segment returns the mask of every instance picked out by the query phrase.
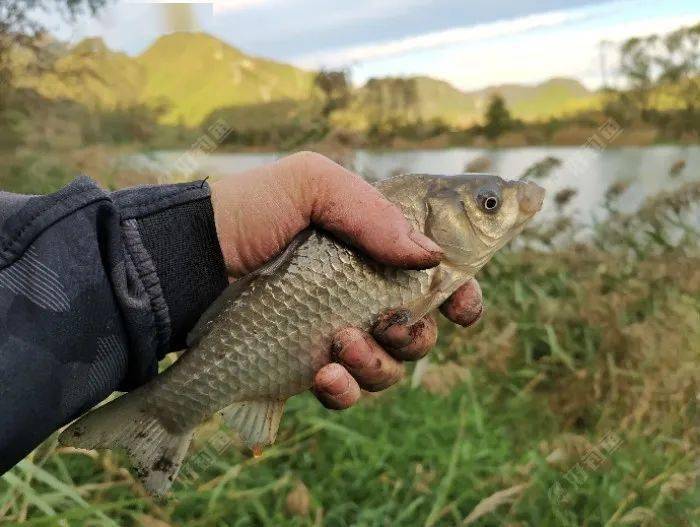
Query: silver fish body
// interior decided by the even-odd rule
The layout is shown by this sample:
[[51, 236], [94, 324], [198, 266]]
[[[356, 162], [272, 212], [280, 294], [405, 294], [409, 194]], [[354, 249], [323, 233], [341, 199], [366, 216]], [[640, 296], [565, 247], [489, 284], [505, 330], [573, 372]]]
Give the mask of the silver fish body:
[[369, 330], [380, 313], [392, 307], [408, 305], [428, 296], [434, 270], [406, 271], [377, 264], [324, 233], [314, 231], [292, 256], [283, 268], [268, 276], [261, 277], [217, 314], [208, 332], [177, 364], [155, 380], [149, 397], [154, 411], [171, 430], [185, 430], [208, 418], [217, 411], [235, 402], [265, 399], [284, 400], [311, 387], [315, 373], [330, 360], [331, 337], [338, 330], [349, 325]]
[[414, 321], [436, 307], [486, 263], [493, 253], [515, 236], [542, 206], [543, 190], [533, 183], [509, 182], [490, 175], [464, 175], [449, 177], [416, 175], [394, 178], [379, 185], [380, 191], [400, 208], [413, 227], [427, 234], [443, 248], [446, 257], [438, 267], [426, 270], [403, 270], [378, 264], [325, 232], [309, 231], [289, 247], [285, 253], [255, 273], [234, 283], [209, 309], [190, 336], [190, 347], [173, 366], [140, 388], [83, 416], [60, 436], [61, 443], [86, 448], [120, 447], [126, 449], [137, 471], [147, 488], [156, 495], [165, 493], [178, 473], [195, 427], [218, 411], [248, 445], [254, 448], [273, 443], [286, 399], [311, 387], [316, 372], [330, 361], [331, 336], [339, 329], [350, 325], [369, 330], [383, 312], [394, 307], [405, 309]]

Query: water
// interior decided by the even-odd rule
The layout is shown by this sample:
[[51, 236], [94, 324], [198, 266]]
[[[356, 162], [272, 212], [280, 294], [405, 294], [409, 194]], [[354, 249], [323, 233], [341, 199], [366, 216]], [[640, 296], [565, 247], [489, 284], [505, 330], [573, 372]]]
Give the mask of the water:
[[[602, 205], [605, 192], [612, 183], [627, 179], [632, 183], [619, 199], [620, 210], [630, 213], [638, 208], [645, 198], [661, 191], [675, 188], [687, 181], [700, 179], [700, 146], [654, 146], [641, 147], [610, 148], [600, 151], [577, 147], [529, 147], [496, 149], [454, 148], [437, 150], [383, 151], [360, 150], [351, 155], [344, 163], [360, 173], [382, 179], [400, 172], [451, 174], [462, 173], [468, 163], [479, 157], [487, 157], [491, 162], [491, 172], [508, 179], [518, 179], [529, 166], [549, 156], [559, 159], [563, 163], [551, 171], [548, 177], [537, 181], [547, 189], [547, 196], [541, 218], [545, 219], [555, 214], [553, 199], [556, 192], [565, 188], [573, 188], [578, 192], [567, 206], [567, 211], [582, 223], [590, 223], [594, 218], [601, 219], [605, 213]], [[274, 161], [280, 155], [272, 153], [217, 153], [197, 157], [198, 173], [234, 177], [237, 172]], [[138, 164], [149, 164], [154, 169], [168, 171], [183, 154], [178, 152], [157, 152], [149, 156], [138, 156]], [[685, 169], [676, 178], [669, 174], [670, 167], [680, 160], [686, 161]]]

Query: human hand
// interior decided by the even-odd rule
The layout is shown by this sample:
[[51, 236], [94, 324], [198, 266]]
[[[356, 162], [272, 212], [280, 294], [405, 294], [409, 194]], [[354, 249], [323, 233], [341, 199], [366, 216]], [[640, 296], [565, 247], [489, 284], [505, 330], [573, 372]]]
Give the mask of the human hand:
[[[211, 184], [211, 197], [218, 237], [229, 276], [234, 279], [253, 271], [281, 252], [299, 232], [311, 225], [316, 225], [347, 240], [379, 262], [407, 269], [424, 269], [438, 265], [443, 255], [440, 247], [422, 233], [413, 230], [397, 207], [384, 198], [377, 190], [358, 176], [319, 154], [302, 151], [273, 163]], [[359, 399], [360, 387], [370, 390], [381, 390], [395, 383], [403, 375], [402, 361], [415, 360], [425, 355], [435, 342], [437, 334], [435, 320], [428, 315], [409, 327], [405, 322], [407, 318], [401, 311], [393, 311], [383, 316], [371, 336], [355, 328], [346, 328], [335, 334], [332, 352], [333, 362], [320, 369], [315, 378], [314, 393], [326, 407], [337, 409], [347, 408]], [[440, 309], [453, 322], [466, 326], [478, 320], [482, 309], [481, 292], [477, 282], [472, 279], [451, 296]]]

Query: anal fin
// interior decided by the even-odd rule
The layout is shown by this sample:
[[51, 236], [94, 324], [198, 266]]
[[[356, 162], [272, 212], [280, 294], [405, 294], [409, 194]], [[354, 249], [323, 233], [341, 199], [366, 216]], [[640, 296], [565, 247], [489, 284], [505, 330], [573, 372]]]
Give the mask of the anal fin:
[[244, 443], [255, 452], [260, 452], [262, 447], [274, 443], [284, 409], [285, 401], [281, 400], [259, 400], [255, 401], [248, 401], [232, 404], [220, 412], [227, 425], [237, 432]]

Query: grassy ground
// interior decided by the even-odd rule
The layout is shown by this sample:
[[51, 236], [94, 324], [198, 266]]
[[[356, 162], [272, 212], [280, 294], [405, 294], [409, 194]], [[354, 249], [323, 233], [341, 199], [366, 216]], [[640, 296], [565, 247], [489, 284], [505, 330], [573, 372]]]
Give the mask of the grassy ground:
[[444, 324], [432, 365], [412, 389], [410, 379], [385, 394], [366, 397], [356, 408], [340, 413], [325, 412], [308, 394], [290, 400], [277, 444], [255, 460], [239, 450], [227, 431], [213, 422], [202, 431], [186, 469], [193, 476], [177, 486], [170, 500], [153, 502], [130, 475], [122, 455], [60, 449], [50, 440], [0, 480], [0, 523], [31, 525], [84, 525], [303, 526], [500, 525], [521, 526], [700, 526], [700, 267], [697, 225], [700, 183], [692, 183], [677, 192], [654, 198], [634, 217], [615, 213], [614, 192], [610, 193], [611, 220], [599, 226], [591, 242], [545, 251], [553, 230], [544, 228], [529, 237], [526, 247], [500, 254], [480, 276], [488, 307], [483, 321], [473, 329], [459, 330]]
[[71, 181], [79, 174], [87, 174], [106, 189], [113, 190], [139, 184], [153, 184], [158, 182], [155, 175], [134, 170], [114, 160], [138, 152], [136, 147], [117, 147], [98, 145], [60, 151], [56, 150], [20, 149], [16, 151], [0, 151], [0, 188], [6, 191], [29, 194], [44, 194], [54, 192]]

